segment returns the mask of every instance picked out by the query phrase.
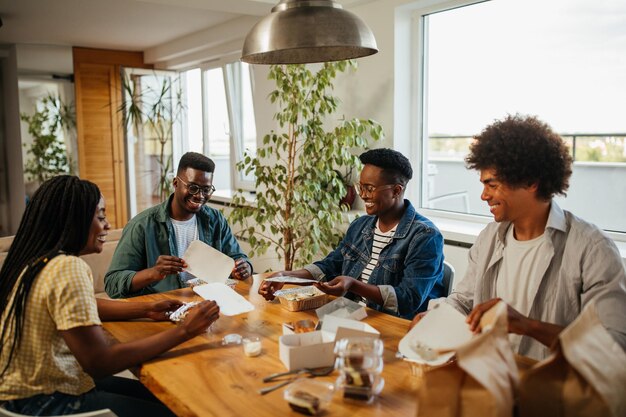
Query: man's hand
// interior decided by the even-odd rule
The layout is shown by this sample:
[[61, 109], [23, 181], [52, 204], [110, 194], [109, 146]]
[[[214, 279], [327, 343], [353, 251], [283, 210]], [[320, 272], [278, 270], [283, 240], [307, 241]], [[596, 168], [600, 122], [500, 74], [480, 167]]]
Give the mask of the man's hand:
[[[275, 299], [274, 292], [280, 290], [284, 285], [284, 283], [263, 281], [260, 286], [258, 292], [261, 295], [268, 301], [271, 301]], [[283, 276], [284, 271], [279, 271], [270, 275], [268, 278], [280, 276]]]
[[169, 319], [168, 315], [165, 313], [174, 311], [183, 305], [181, 301], [171, 299], [151, 303], [147, 303], [147, 308], [146, 317], [155, 321], [164, 321]]
[[168, 255], [160, 255], [157, 260], [155, 266], [151, 268], [151, 277], [153, 282], [163, 280], [168, 274], [177, 274], [183, 270], [183, 269], [188, 267], [187, 263], [181, 258]]
[[183, 323], [184, 330], [191, 338], [205, 332], [209, 326], [219, 318], [219, 306], [213, 301], [206, 300], [191, 308]]
[[252, 270], [250, 264], [242, 258], [235, 260], [235, 265], [230, 275], [235, 279], [240, 280], [244, 280], [250, 277], [252, 273]]
[[413, 319], [409, 327], [409, 330], [411, 330], [427, 313], [427, 311], [425, 311], [417, 314]]
[[[524, 316], [509, 305], [507, 305], [508, 332], [523, 335], [529, 335], [530, 322], [531, 320]], [[466, 321], [469, 325], [472, 332], [476, 333], [480, 333], [480, 321], [485, 312], [489, 310], [501, 300], [500, 298], [495, 298], [475, 306], [466, 319]]]
[[342, 296], [349, 291], [351, 287], [355, 282], [355, 278], [347, 276], [338, 276], [328, 282], [320, 282], [313, 284], [316, 287], [325, 293], [336, 296]]
[[[564, 327], [562, 326], [537, 320], [531, 319], [523, 315], [509, 305], [507, 305], [508, 332], [531, 337], [548, 347], [553, 346]], [[502, 299], [496, 298], [476, 306], [468, 316], [466, 320], [469, 325], [471, 330], [475, 333], [480, 332], [480, 320], [484, 313]]]

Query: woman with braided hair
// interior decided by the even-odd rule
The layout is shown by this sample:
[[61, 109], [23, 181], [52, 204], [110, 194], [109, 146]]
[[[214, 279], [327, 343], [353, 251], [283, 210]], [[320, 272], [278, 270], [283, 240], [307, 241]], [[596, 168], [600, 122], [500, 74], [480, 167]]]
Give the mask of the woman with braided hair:
[[137, 381], [109, 376], [141, 363], [201, 333], [219, 317], [219, 307], [213, 302], [205, 301], [191, 311], [184, 324], [147, 338], [123, 344], [110, 344], [101, 325], [101, 320], [119, 320], [139, 318], [166, 319], [165, 313], [178, 307], [180, 303], [173, 300], [151, 303], [128, 303], [94, 298], [91, 270], [79, 255], [101, 252], [110, 226], [106, 219], [104, 202], [97, 185], [74, 176], [57, 176], [41, 185], [26, 208], [17, 233], [0, 273], [0, 400], [8, 410], [29, 415], [71, 414], [109, 408], [119, 416], [171, 416], [171, 412]]

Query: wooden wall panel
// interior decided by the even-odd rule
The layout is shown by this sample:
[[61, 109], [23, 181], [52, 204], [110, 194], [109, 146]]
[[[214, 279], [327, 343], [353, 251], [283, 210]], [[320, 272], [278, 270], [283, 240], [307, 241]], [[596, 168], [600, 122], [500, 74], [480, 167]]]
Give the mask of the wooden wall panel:
[[143, 62], [143, 53], [137, 52], [103, 50], [84, 48], [73, 48], [74, 72], [75, 82], [79, 169], [81, 178], [90, 180], [98, 185], [107, 202], [107, 215], [112, 228], [119, 228], [124, 226], [128, 220], [128, 214], [125, 155], [125, 148], [122, 115], [118, 111], [122, 98], [122, 92], [120, 75], [122, 67], [148, 68]]

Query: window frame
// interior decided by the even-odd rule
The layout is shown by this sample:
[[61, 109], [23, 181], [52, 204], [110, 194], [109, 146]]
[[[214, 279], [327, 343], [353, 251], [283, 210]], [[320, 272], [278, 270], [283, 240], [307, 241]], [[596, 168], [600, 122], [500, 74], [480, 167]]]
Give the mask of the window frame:
[[[427, 89], [427, 73], [425, 69], [428, 49], [428, 24], [425, 16], [494, 0], [420, 0], [416, 2], [398, 7], [395, 14], [395, 29], [396, 37], [411, 37], [407, 42], [397, 41], [395, 45], [395, 109], [401, 109], [402, 104], [406, 104], [409, 108], [398, 117], [398, 110], [394, 112], [395, 123], [394, 130], [398, 132], [404, 130], [408, 132], [407, 136], [396, 135], [397, 144], [396, 149], [408, 153], [410, 161], [417, 161], [420, 180], [409, 183], [406, 196], [413, 201], [417, 201], [420, 213], [432, 219], [438, 219], [444, 222], [461, 222], [468, 226], [469, 232], [458, 233], [458, 241], [472, 244], [477, 236], [480, 229], [494, 220], [489, 216], [454, 212], [429, 208], [427, 206], [427, 190], [423, 183], [428, 177], [428, 163], [426, 159], [428, 143], [426, 111]], [[626, 259], [626, 233], [603, 230], [607, 235], [616, 242], [624, 259]], [[406, 61], [402, 58], [403, 52], [409, 56], [409, 65], [406, 69]]]
[[[211, 70], [220, 69], [222, 72], [229, 124], [229, 152], [230, 174], [230, 186], [231, 190], [241, 189], [247, 191], [255, 191], [255, 180], [243, 180], [241, 174], [237, 169], [236, 165], [240, 157], [243, 158], [243, 132], [239, 133], [239, 125], [233, 120], [234, 112], [233, 99], [234, 89], [231, 82], [229, 72], [225, 67], [230, 64], [237, 64], [239, 60], [233, 59], [221, 59], [181, 69], [180, 72], [189, 71], [198, 68], [201, 72], [202, 106], [202, 129], [203, 151], [205, 155], [210, 155], [208, 116], [208, 98], [206, 92], [206, 84], [205, 73]], [[251, 91], [254, 91], [254, 81], [252, 68], [248, 67]], [[187, 149], [189, 145], [186, 143], [182, 145]]]

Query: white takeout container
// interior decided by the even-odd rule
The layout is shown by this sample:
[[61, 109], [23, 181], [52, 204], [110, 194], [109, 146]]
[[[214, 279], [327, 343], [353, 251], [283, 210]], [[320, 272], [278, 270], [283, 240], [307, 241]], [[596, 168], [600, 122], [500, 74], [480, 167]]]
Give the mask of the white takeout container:
[[334, 347], [336, 340], [349, 337], [368, 337], [377, 338], [381, 335], [376, 329], [369, 325], [355, 320], [327, 316], [322, 325], [322, 329], [318, 331], [294, 334], [285, 334], [279, 338], [279, 357], [288, 370], [332, 366], [335, 360]]
[[[438, 304], [423, 317], [401, 340], [398, 347], [399, 352], [408, 360], [414, 362], [431, 366], [436, 366], [444, 364], [454, 356], [456, 348], [468, 342], [473, 336], [466, 321], [466, 317], [446, 302]], [[424, 358], [417, 347], [418, 344], [433, 350], [436, 356], [431, 359]]]
[[340, 297], [316, 309], [316, 313], [319, 319], [323, 321], [325, 316], [329, 315], [342, 318], [357, 320], [361, 320], [367, 317], [366, 308], [360, 304], [344, 297]]

